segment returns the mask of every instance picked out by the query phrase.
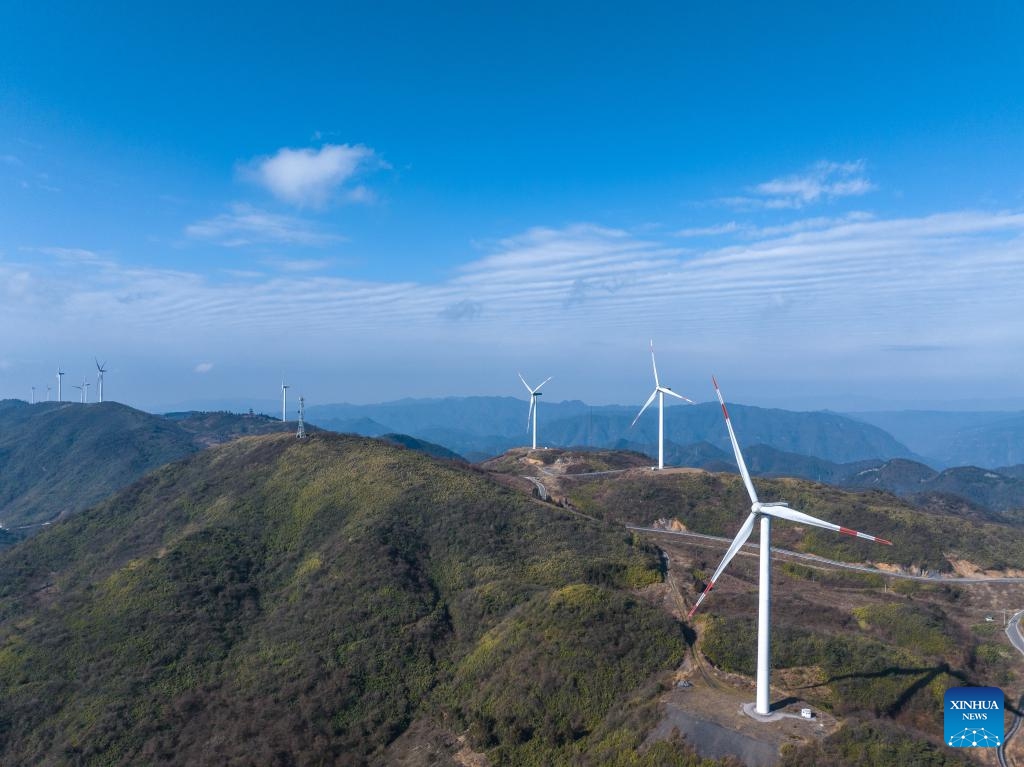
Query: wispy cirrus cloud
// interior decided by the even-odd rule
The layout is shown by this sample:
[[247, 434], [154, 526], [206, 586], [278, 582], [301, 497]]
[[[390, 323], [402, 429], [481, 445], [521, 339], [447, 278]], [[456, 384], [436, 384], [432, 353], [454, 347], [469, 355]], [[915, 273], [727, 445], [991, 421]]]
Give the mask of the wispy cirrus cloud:
[[322, 230], [314, 223], [298, 217], [273, 213], [242, 204], [234, 204], [230, 211], [189, 225], [185, 229], [186, 235], [193, 239], [209, 241], [227, 247], [237, 247], [258, 244], [275, 244], [313, 246], [321, 246], [340, 241], [342, 237]]
[[210, 362], [201, 362], [196, 365], [193, 372], [200, 374], [205, 374], [211, 372], [215, 367], [214, 363]]
[[839, 198], [864, 195], [876, 188], [867, 176], [864, 160], [840, 162], [822, 160], [800, 173], [775, 178], [750, 187], [745, 195], [720, 198], [718, 202], [730, 207], [748, 210], [769, 209], [800, 209], [816, 203], [831, 201]]
[[459, 359], [468, 349], [517, 344], [557, 361], [590, 344], [609, 348], [641, 343], [653, 332], [683, 338], [691, 354], [707, 359], [717, 355], [759, 375], [835, 359], [847, 360], [846, 375], [887, 375], [894, 365], [905, 365], [912, 374], [925, 374], [912, 365], [933, 362], [926, 350], [954, 347], [986, 359], [1005, 359], [1009, 350], [1024, 347], [1024, 328], [1019, 321], [1019, 285], [1024, 284], [1024, 211], [956, 211], [919, 217], [809, 219], [755, 232], [737, 231], [727, 244], [693, 253], [653, 236], [590, 224], [535, 228], [493, 243], [485, 254], [439, 281], [355, 280], [317, 272], [272, 270], [211, 279], [199, 273], [61, 259], [57, 253], [20, 262], [0, 259], [0, 320], [14, 339], [47, 330], [46, 322], [60, 322], [60, 327], [87, 328], [92, 337], [136, 338], [139, 346], [182, 345], [201, 359], [221, 359], [240, 345], [284, 355], [298, 339], [312, 350], [373, 341], [410, 354], [429, 348], [442, 361]]
[[272, 155], [256, 158], [240, 167], [240, 176], [263, 187], [280, 200], [301, 207], [322, 207], [336, 195], [348, 202], [373, 202], [374, 194], [362, 184], [339, 194], [344, 184], [363, 172], [387, 166], [371, 148], [362, 145], [326, 144], [318, 148], [282, 148]]

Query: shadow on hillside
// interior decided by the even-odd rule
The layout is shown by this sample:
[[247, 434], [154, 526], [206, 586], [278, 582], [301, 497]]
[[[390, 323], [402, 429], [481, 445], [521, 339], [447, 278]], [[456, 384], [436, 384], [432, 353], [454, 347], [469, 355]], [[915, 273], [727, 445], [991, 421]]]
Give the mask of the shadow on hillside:
[[817, 684], [804, 686], [798, 689], [812, 689], [827, 686], [836, 682], [847, 680], [860, 680], [904, 676], [918, 676], [884, 711], [885, 715], [892, 717], [898, 714], [912, 698], [942, 674], [946, 674], [955, 678], [966, 685], [971, 684], [964, 672], [953, 669], [945, 662], [932, 667], [912, 668], [904, 668], [893, 666], [877, 671], [837, 675]]

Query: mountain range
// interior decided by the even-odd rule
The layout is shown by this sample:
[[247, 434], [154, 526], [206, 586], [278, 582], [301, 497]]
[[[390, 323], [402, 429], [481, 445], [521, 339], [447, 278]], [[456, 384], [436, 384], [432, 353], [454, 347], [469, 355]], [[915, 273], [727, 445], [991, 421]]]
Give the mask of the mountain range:
[[[441, 444], [471, 460], [483, 460], [527, 441], [527, 402], [509, 397], [467, 397], [458, 398], [403, 400], [375, 405], [324, 405], [307, 407], [308, 419], [325, 428], [374, 436], [388, 432], [404, 433]], [[797, 412], [730, 404], [730, 411], [737, 431], [743, 435], [745, 444], [765, 444], [782, 451], [813, 455], [836, 463], [875, 458], [916, 457], [910, 450], [880, 428], [831, 412]], [[555, 446], [627, 447], [655, 455], [657, 451], [657, 413], [652, 409], [631, 429], [637, 409], [615, 405], [592, 407], [577, 401], [539, 404], [539, 443]], [[703, 403], [692, 406], [667, 406], [665, 416], [666, 440], [680, 446], [704, 442], [728, 451], [729, 444], [718, 404]]]

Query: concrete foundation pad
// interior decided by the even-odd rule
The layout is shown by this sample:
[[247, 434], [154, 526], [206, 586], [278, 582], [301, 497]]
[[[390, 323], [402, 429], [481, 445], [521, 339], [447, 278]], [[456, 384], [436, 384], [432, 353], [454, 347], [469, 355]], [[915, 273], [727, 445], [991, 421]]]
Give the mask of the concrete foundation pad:
[[790, 718], [801, 719], [799, 715], [781, 711], [775, 711], [765, 715], [755, 712], [756, 704], [753, 702], [742, 704], [741, 709], [743, 713], [752, 719], [759, 722], [772, 722]]

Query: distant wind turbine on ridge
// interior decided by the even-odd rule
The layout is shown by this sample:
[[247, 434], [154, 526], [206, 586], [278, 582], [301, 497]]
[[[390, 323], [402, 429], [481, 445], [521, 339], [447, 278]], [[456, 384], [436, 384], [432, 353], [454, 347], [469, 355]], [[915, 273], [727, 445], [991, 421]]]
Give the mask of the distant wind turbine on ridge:
[[80, 403], [84, 404], [85, 400], [84, 394], [85, 390], [84, 386], [73, 385], [72, 388], [79, 389], [81, 393], [80, 394]]
[[537, 397], [542, 396], [540, 391], [541, 387], [551, 380], [550, 376], [535, 388], [529, 386], [523, 377], [521, 373], [517, 373], [520, 379], [530, 394], [530, 398], [527, 423], [527, 428], [529, 431], [532, 419], [532, 449], [537, 450]]
[[282, 422], [287, 422], [286, 414], [287, 416], [287, 389], [291, 387], [282, 381], [281, 387], [282, 391]]
[[650, 341], [650, 348], [655, 384], [654, 390], [635, 418], [630, 427], [635, 426], [641, 416], [657, 397], [659, 414], [658, 419], [659, 428], [658, 443], [658, 469], [664, 469], [664, 395], [668, 395], [687, 402], [693, 404], [692, 400], [676, 393], [669, 388], [661, 385], [659, 380], [654, 353], [653, 340]]
[[62, 391], [61, 386], [62, 378], [66, 373], [59, 367], [56, 375], [58, 384], [57, 393], [57, 401], [60, 402], [62, 401]]
[[716, 381], [713, 376], [714, 389], [721, 406], [730, 439], [741, 476], [752, 503], [750, 512], [704, 590], [688, 614], [688, 618], [692, 617], [701, 603], [714, 586], [722, 572], [751, 535], [755, 522], [760, 520], [758, 641], [755, 712], [759, 715], [770, 715], [770, 618], [771, 586], [770, 571], [771, 519], [775, 518], [826, 529], [886, 545], [892, 545], [890, 541], [837, 525], [790, 508], [785, 502], [763, 503], [759, 501], [736, 438], [725, 403]]
[[106, 362], [102, 363], [98, 363], [98, 359], [94, 358], [98, 373], [97, 377], [98, 393], [99, 402], [102, 403], [104, 400], [104, 390], [103, 386], [104, 382], [104, 375], [107, 371], [106, 367]]

